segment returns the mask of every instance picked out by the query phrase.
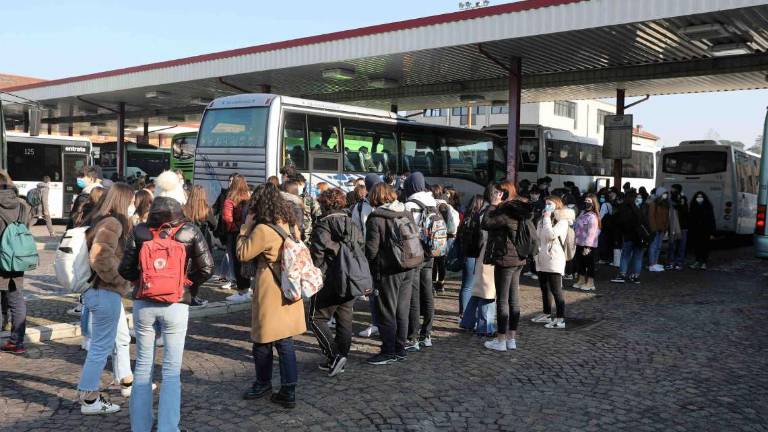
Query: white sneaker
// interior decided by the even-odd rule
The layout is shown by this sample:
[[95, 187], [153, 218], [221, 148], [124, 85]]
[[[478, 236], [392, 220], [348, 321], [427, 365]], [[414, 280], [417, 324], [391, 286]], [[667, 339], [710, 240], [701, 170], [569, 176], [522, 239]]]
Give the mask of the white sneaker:
[[507, 343], [503, 341], [499, 341], [498, 339], [495, 339], [484, 342], [485, 349], [486, 348], [491, 350], [502, 351], [507, 351]]
[[[648, 266], [648, 271], [653, 272], [659, 272], [658, 265]], [[660, 270], [663, 271], [663, 270], [664, 269]]]
[[375, 326], [371, 325], [362, 331], [358, 333], [359, 336], [368, 338], [379, 334], [379, 330], [377, 326]]
[[532, 277], [534, 274], [532, 272], [528, 271], [528, 272], [523, 273], [523, 276], [528, 277]]
[[240, 294], [242, 293], [237, 293], [230, 296], [226, 297], [226, 301], [237, 303], [250, 301], [252, 297], [251, 296], [250, 292], [251, 291]]
[[111, 414], [120, 411], [120, 406], [111, 402], [106, 399], [100, 394], [98, 398], [93, 403], [89, 404], [82, 400], [81, 401], [81, 414], [86, 415], [98, 415]]
[[[132, 391], [133, 385], [126, 387], [120, 385], [121, 389], [121, 395], [125, 398], [130, 398]], [[152, 383], [152, 392], [156, 391], [157, 387], [157, 383]]]
[[82, 304], [79, 304], [73, 308], [67, 310], [66, 313], [69, 315], [76, 316], [80, 316], [82, 313]]
[[538, 315], [531, 319], [531, 322], [538, 323], [548, 323], [550, 320], [550, 315], [544, 314], [543, 313]]
[[426, 337], [425, 339], [421, 340], [421, 344], [422, 344], [426, 347], [432, 347], [433, 344], [432, 343], [431, 337]]
[[231, 281], [226, 281], [222, 286], [223, 289], [231, 289], [235, 286], [235, 282]]
[[531, 279], [536, 280], [540, 279], [539, 278], [536, 274], [533, 274], [531, 277]]
[[334, 317], [332, 317], [328, 322], [328, 324], [329, 328], [334, 329], [335, 329], [336, 325], [336, 322]]
[[545, 325], [544, 327], [550, 329], [564, 329], [565, 327], [565, 323], [564, 321], [561, 317], [560, 319], [556, 319]]
[[514, 350], [517, 348], [515, 339], [507, 339], [506, 342], [506, 346], [508, 350]]

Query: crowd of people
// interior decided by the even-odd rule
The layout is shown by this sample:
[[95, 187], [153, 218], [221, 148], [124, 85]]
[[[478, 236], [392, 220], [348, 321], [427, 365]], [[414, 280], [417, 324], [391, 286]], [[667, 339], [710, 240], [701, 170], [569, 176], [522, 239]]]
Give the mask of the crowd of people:
[[[158, 431], [175, 431], [179, 428], [181, 392], [180, 373], [190, 307], [205, 306], [198, 289], [211, 278], [236, 292], [226, 299], [233, 302], [251, 301], [251, 335], [256, 379], [243, 395], [248, 401], [265, 397], [287, 409], [295, 406], [298, 377], [293, 337], [311, 331], [325, 356], [318, 368], [331, 377], [344, 372], [351, 345], [354, 308], [363, 300], [370, 311], [370, 321], [359, 337], [381, 337], [380, 351], [366, 360], [373, 366], [405, 361], [409, 355], [433, 346], [434, 296], [443, 291], [447, 271], [461, 272], [458, 327], [488, 338], [483, 345], [494, 352], [518, 349], [517, 332], [521, 315], [519, 290], [521, 274], [539, 281], [543, 308], [531, 320], [553, 330], [566, 328], [564, 280], [573, 280], [572, 288], [593, 292], [598, 262], [619, 266], [615, 283], [639, 283], [646, 248], [649, 272], [683, 269], [688, 243], [695, 251], [694, 269], [706, 269], [710, 238], [714, 232], [714, 213], [705, 193], [696, 191], [690, 204], [680, 186], [636, 191], [629, 186], [582, 194], [572, 182], [550, 191], [551, 180], [491, 183], [464, 206], [458, 192], [450, 186], [429, 185], [420, 171], [399, 176], [371, 174], [354, 182], [349, 193], [326, 184], [317, 185], [318, 194], [312, 194], [303, 175], [288, 166], [262, 184], [250, 184], [236, 173], [211, 207], [203, 187], [185, 185], [181, 174], [168, 171], [140, 188], [116, 181], [106, 185], [97, 166], [87, 168], [77, 182], [82, 191], [74, 202], [68, 228], [87, 227], [88, 260], [92, 276], [81, 298], [81, 322], [87, 354], [78, 386], [82, 414], [111, 414], [121, 409], [100, 391], [101, 375], [110, 355], [122, 396], [129, 397], [132, 430], [151, 431], [154, 422], [152, 369], [156, 346], [165, 346], [157, 425]], [[296, 244], [307, 249], [311, 262], [303, 264], [321, 270], [322, 286], [308, 298], [297, 300], [286, 296], [286, 285], [302, 278], [286, 266], [286, 251], [297, 251]], [[10, 306], [14, 332], [2, 351], [23, 352], [23, 274], [0, 273], [0, 287]], [[30, 209], [17, 195], [11, 179], [3, 172], [0, 176], [0, 225], [15, 218], [30, 223]], [[132, 297], [136, 348], [133, 370], [128, 347], [131, 339], [122, 299]], [[175, 271], [181, 274], [181, 291], [159, 291]], [[272, 389], [273, 349], [278, 353], [280, 390]], [[659, 260], [664, 239], [669, 242], [665, 267]], [[214, 250], [223, 248], [218, 267], [214, 263]]]

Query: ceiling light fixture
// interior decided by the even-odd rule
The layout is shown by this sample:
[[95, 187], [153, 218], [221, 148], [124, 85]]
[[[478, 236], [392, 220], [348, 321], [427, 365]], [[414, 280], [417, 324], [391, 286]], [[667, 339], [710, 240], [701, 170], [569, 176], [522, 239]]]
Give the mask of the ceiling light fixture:
[[721, 38], [731, 36], [734, 34], [722, 24], [715, 23], [711, 24], [706, 24], [694, 25], [681, 28], [679, 32], [690, 39], [699, 41], [704, 40]]
[[190, 100], [190, 104], [192, 105], [203, 106], [207, 106], [212, 100], [213, 99], [201, 97], [197, 97]]
[[484, 95], [468, 94], [466, 95], [462, 95], [458, 98], [461, 102], [470, 103], [475, 103], [486, 100], [485, 99]]
[[94, 127], [106, 126], [106, 122], [98, 121], [94, 122], [90, 122], [90, 124], [93, 128]]
[[145, 98], [150, 99], [162, 99], [166, 98], [170, 95], [168, 92], [156, 90], [157, 91], [147, 91], [145, 94]]
[[326, 69], [322, 71], [322, 76], [324, 79], [341, 80], [350, 80], [355, 78], [356, 76], [355, 70], [344, 68], [333, 68], [331, 69]]
[[729, 43], [725, 44], [714, 45], [709, 48], [710, 53], [715, 56], [720, 57], [738, 55], [744, 55], [751, 54], [755, 51], [746, 43]]
[[380, 78], [378, 79], [373, 79], [369, 81], [369, 87], [379, 89], [386, 89], [395, 88], [399, 86], [399, 81], [394, 79], [386, 78]]

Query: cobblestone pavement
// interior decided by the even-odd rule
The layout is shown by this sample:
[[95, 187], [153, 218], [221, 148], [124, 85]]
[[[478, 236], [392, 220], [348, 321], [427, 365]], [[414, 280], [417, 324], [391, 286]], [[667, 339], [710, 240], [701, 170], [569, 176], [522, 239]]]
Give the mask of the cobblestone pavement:
[[[191, 431], [343, 430], [358, 431], [528, 430], [537, 431], [768, 431], [768, 363], [766, 359], [768, 300], [765, 289], [768, 264], [751, 258], [748, 247], [714, 253], [714, 270], [704, 272], [687, 271], [647, 275], [640, 286], [617, 286], [601, 281], [596, 295], [567, 291], [568, 330], [548, 330], [527, 320], [540, 308], [540, 293], [532, 280], [522, 280], [523, 319], [518, 338], [518, 350], [504, 354], [484, 350], [480, 338], [456, 329], [456, 284], [436, 301], [435, 346], [391, 366], [368, 366], [363, 359], [376, 350], [379, 342], [356, 337], [346, 373], [330, 380], [316, 369], [321, 358], [316, 341], [309, 334], [297, 338], [299, 370], [298, 405], [294, 411], [280, 410], [267, 401], [243, 401], [239, 396], [253, 379], [247, 312], [190, 322], [183, 368], [183, 425]], [[85, 354], [78, 348], [79, 338], [32, 346], [25, 358], [0, 355], [0, 430], [19, 431], [129, 431], [127, 403], [114, 388], [108, 392], [125, 410], [106, 418], [82, 418], [74, 391]], [[355, 330], [362, 329], [368, 317], [361, 302]], [[602, 268], [601, 280], [610, 277], [613, 269]]]

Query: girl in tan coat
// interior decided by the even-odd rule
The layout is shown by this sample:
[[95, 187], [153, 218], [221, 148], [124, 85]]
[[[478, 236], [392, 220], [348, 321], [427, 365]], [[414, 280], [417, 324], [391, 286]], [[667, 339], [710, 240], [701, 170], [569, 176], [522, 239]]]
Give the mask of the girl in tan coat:
[[91, 341], [78, 386], [80, 392], [81, 412], [86, 415], [117, 413], [121, 408], [99, 394], [100, 386], [100, 378], [108, 356], [112, 354], [117, 377], [121, 382], [124, 396], [129, 396], [133, 377], [131, 370], [129, 348], [130, 339], [122, 299], [129, 292], [129, 283], [119, 275], [118, 270], [126, 242], [132, 227], [127, 214], [129, 206], [133, 203], [134, 194], [132, 188], [122, 183], [115, 183], [90, 215], [91, 228], [87, 233], [91, 269], [95, 277], [91, 288], [87, 289], [83, 295], [83, 302], [91, 317]]
[[[251, 334], [256, 373], [256, 379], [251, 388], [244, 395], [244, 399], [251, 400], [271, 395], [271, 401], [287, 408], [295, 408], [295, 389], [297, 381], [297, 367], [292, 337], [304, 333], [306, 329], [303, 301], [291, 302], [284, 298], [279, 282], [281, 277], [279, 261], [284, 240], [270, 225], [277, 225], [285, 232], [291, 232], [295, 239], [300, 239], [300, 235], [295, 226], [294, 216], [289, 203], [282, 198], [277, 187], [270, 183], [258, 187], [252, 196], [248, 217], [237, 238], [236, 251], [238, 259], [243, 263], [256, 259], [256, 270], [251, 282], [253, 291], [252, 308], [252, 325]], [[280, 366], [281, 389], [279, 393], [272, 394], [272, 384], [273, 346], [277, 349]]]

